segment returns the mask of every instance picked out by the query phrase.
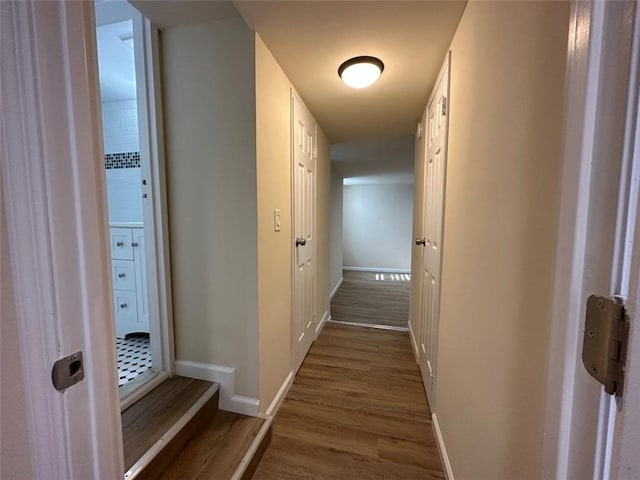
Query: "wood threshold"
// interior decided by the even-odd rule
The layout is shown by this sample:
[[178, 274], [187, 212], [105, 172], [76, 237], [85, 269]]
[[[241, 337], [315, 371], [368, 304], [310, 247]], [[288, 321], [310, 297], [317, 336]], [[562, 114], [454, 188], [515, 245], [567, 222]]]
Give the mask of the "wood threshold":
[[148, 464], [150, 451], [156, 454], [161, 450], [160, 445], [164, 446], [172, 438], [176, 435], [180, 428], [175, 429], [177, 424], [183, 426], [193, 417], [200, 407], [214, 396], [217, 392], [218, 384], [182, 377], [174, 376], [159, 385], [141, 399], [122, 412], [122, 427], [124, 458], [124, 462], [127, 479], [135, 478], [140, 471], [141, 461]]

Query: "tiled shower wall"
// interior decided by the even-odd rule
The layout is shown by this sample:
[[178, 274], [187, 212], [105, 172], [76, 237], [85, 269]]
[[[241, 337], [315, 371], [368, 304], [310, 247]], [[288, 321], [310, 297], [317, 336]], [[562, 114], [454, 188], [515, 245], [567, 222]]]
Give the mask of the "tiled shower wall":
[[102, 105], [104, 144], [109, 218], [110, 223], [119, 222], [142, 222], [142, 198], [137, 113], [137, 104], [135, 99], [104, 103]]

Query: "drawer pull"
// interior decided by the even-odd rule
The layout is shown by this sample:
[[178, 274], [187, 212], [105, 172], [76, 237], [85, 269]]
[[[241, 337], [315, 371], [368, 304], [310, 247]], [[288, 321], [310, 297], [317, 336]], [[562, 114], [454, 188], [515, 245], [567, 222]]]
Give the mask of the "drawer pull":
[[116, 246], [119, 247], [120, 247], [124, 246], [124, 242], [120, 241], [118, 241], [117, 243], [116, 241]]
[[120, 278], [125, 278], [126, 276], [126, 274], [124, 273], [119, 273], [118, 276]]
[[121, 303], [123, 304], [120, 304], [120, 308], [123, 309], [127, 308], [129, 306], [125, 303]]
[[136, 247], [139, 245], [137, 242], [133, 242], [132, 241], [131, 246], [135, 248]]

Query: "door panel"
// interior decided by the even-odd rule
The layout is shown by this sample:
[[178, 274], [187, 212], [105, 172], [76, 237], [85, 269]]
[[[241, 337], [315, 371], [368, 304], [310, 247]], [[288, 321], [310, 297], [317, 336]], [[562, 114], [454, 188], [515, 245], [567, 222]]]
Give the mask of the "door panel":
[[425, 386], [432, 411], [435, 411], [435, 393], [437, 374], [437, 349], [440, 301], [441, 272], [446, 161], [447, 126], [447, 110], [449, 64], [447, 59], [440, 73], [430, 102], [427, 108], [427, 145], [425, 158], [424, 179], [423, 232], [425, 240], [422, 262], [422, 300], [420, 334], [420, 357], [419, 361]]
[[298, 369], [312, 343], [314, 334], [314, 278], [315, 272], [314, 245], [315, 155], [317, 142], [315, 121], [296, 97], [292, 95], [293, 111], [293, 145], [293, 215], [294, 221], [293, 234], [295, 270], [294, 275], [294, 309], [293, 329], [294, 347], [294, 370]]

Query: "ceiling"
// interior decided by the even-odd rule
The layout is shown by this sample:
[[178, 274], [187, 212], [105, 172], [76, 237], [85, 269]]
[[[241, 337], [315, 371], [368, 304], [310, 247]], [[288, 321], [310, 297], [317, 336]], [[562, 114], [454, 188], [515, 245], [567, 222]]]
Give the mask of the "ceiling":
[[[97, 29], [97, 41], [99, 77], [102, 102], [108, 102], [132, 99], [136, 99], [136, 90], [135, 67], [133, 46], [133, 29], [132, 20], [127, 20], [100, 26]], [[128, 39], [129, 44], [124, 42]]]
[[[251, 28], [259, 34], [298, 91], [332, 143], [336, 143], [389, 136], [413, 134], [465, 6], [466, 1], [276, 1], [266, 0], [254, 1], [243, 0], [233, 2], [236, 8]], [[378, 56], [385, 64], [385, 69], [378, 82], [368, 88], [360, 90], [350, 88], [343, 84], [337, 74], [338, 67], [345, 59], [361, 55]]]
[[332, 174], [336, 172], [343, 180], [344, 185], [399, 184], [414, 184], [414, 135], [405, 136], [380, 138], [369, 140], [335, 144], [331, 146]]

